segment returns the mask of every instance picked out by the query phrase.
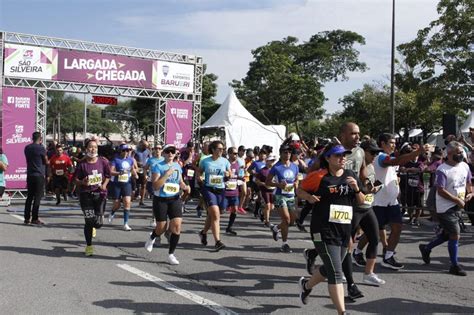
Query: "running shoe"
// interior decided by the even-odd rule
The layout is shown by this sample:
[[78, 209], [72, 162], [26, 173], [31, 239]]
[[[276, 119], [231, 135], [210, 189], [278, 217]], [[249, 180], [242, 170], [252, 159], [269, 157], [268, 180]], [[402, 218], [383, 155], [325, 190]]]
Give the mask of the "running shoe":
[[114, 215], [113, 214], [109, 214], [108, 219], [108, 223], [111, 224], [112, 223], [114, 219]]
[[179, 261], [177, 259], [174, 254], [169, 254], [168, 259], [168, 263], [171, 265], [179, 265]]
[[25, 218], [24, 223], [26, 225], [30, 225], [31, 224], [30, 220], [26, 220]]
[[131, 231], [132, 229], [128, 224], [124, 224], [123, 228], [124, 230], [125, 231]]
[[31, 220], [31, 224], [38, 225], [44, 225], [44, 222], [39, 219], [37, 219], [32, 221]]
[[461, 276], [467, 276], [467, 274], [465, 270], [463, 269], [461, 265], [452, 265], [449, 270], [449, 273], [454, 275]]
[[306, 261], [306, 269], [308, 273], [308, 274], [312, 275], [313, 273], [314, 265], [316, 258], [318, 254], [316, 250], [314, 249], [305, 249], [303, 253], [304, 257]]
[[91, 245], [87, 245], [85, 249], [85, 255], [88, 256], [92, 256], [93, 254], [93, 246]]
[[355, 254], [355, 249], [352, 254], [353, 262], [356, 266], [360, 267], [364, 267], [366, 266], [366, 262], [363, 256], [364, 256], [362, 252], [358, 254]]
[[404, 268], [404, 265], [396, 261], [394, 255], [387, 259], [384, 258], [381, 264], [383, 267], [388, 268], [394, 270], [398, 270]]
[[236, 236], [237, 234], [237, 232], [236, 232], [232, 229], [226, 229], [226, 234]]
[[140, 201], [139, 204], [139, 206], [143, 207], [144, 205], [145, 207], [145, 203], [142, 201]]
[[92, 230], [92, 237], [95, 238], [97, 234], [97, 230], [94, 226]]
[[264, 227], [270, 228], [271, 225], [270, 222], [264, 222]]
[[379, 286], [385, 284], [386, 282], [385, 280], [381, 279], [374, 273], [369, 273], [371, 274], [364, 274], [363, 277], [363, 283], [374, 286]]
[[286, 253], [292, 253], [292, 251], [289, 245], [287, 244], [283, 244], [280, 249], [281, 252]]
[[237, 210], [237, 214], [238, 213], [242, 215], [244, 215], [248, 213], [241, 207], [240, 206]]
[[300, 223], [297, 221], [295, 222], [297, 227], [299, 230], [299, 231], [304, 232], [306, 233], [307, 231], [304, 226], [304, 225]]
[[353, 284], [349, 287], [348, 288], [348, 297], [352, 300], [353, 300], [364, 297], [363, 293], [360, 291], [356, 285], [357, 284]]
[[299, 283], [300, 291], [300, 299], [303, 304], [306, 305], [308, 301], [309, 296], [312, 290], [313, 289], [306, 289], [306, 286], [305, 286], [308, 281], [308, 280], [303, 277], [301, 277], [298, 282]]
[[56, 206], [60, 205], [60, 199], [57, 199], [55, 206], [56, 204]]
[[208, 244], [207, 239], [207, 234], [202, 233], [205, 231], [201, 230], [199, 233], [200, 240], [202, 245], [206, 246]]
[[272, 225], [270, 226], [270, 230], [271, 230], [274, 241], [278, 241], [279, 238], [278, 233], [279, 233], [278, 226], [276, 225]]
[[217, 252], [225, 248], [226, 247], [221, 241], [217, 241], [215, 245], [215, 252]]
[[419, 247], [420, 252], [423, 260], [425, 264], [430, 264], [430, 255], [431, 251], [426, 248], [426, 245], [422, 244], [420, 244]]
[[[156, 238], [152, 239], [149, 237], [148, 238], [146, 242], [144, 248], [145, 246], [145, 248], [148, 252], [152, 252], [154, 243], [155, 243]], [[151, 236], [152, 233], [150, 233], [150, 236]]]

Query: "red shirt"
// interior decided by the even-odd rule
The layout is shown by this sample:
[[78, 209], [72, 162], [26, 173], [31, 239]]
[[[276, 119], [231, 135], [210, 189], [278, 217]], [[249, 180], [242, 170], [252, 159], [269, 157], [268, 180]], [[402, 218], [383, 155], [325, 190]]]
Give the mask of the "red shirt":
[[50, 166], [52, 170], [52, 174], [60, 176], [68, 174], [68, 170], [72, 167], [72, 162], [68, 155], [63, 154], [60, 156], [55, 155], [51, 158], [50, 162]]

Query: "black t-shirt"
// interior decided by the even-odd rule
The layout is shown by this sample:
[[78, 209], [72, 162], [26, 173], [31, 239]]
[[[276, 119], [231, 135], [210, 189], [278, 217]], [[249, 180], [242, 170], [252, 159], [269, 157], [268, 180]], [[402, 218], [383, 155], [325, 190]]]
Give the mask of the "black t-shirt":
[[24, 153], [26, 158], [27, 164], [27, 176], [45, 176], [45, 161], [46, 151], [43, 145], [34, 143], [25, 146]]
[[311, 229], [314, 239], [318, 239], [317, 233], [320, 233], [321, 240], [328, 244], [347, 247], [349, 243], [349, 239], [351, 234], [351, 224], [342, 224], [329, 222], [330, 209], [331, 205], [337, 205], [352, 206], [354, 211], [356, 204], [354, 191], [346, 183], [347, 177], [351, 176], [356, 179], [358, 183], [358, 187], [362, 187], [360, 180], [352, 170], [344, 170], [344, 172], [340, 177], [334, 176], [328, 173], [322, 177], [318, 188], [313, 194], [320, 197], [320, 201], [314, 205], [312, 213]]

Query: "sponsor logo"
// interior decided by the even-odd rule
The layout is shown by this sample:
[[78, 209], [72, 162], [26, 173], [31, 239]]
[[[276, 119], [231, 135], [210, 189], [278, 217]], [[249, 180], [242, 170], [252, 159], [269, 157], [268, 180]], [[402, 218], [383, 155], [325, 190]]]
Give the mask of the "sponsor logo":
[[7, 99], [7, 104], [14, 104], [15, 102], [15, 97], [11, 96], [8, 96]]
[[33, 57], [33, 50], [31, 49], [27, 49], [29, 50], [24, 50], [23, 55], [23, 59], [25, 60], [34, 58]]
[[172, 115], [176, 116], [176, 118], [181, 119], [188, 119], [188, 113], [189, 113], [188, 109], [183, 109], [171, 108], [171, 110], [170, 110]]
[[24, 126], [22, 125], [15, 125], [15, 133], [8, 138], [6, 138], [6, 142], [5, 142], [7, 145], [12, 144], [20, 144], [32, 142], [31, 137], [24, 137], [23, 134], [24, 130]]
[[163, 75], [166, 77], [168, 75], [169, 71], [169, 66], [167, 65], [163, 65], [162, 68]]

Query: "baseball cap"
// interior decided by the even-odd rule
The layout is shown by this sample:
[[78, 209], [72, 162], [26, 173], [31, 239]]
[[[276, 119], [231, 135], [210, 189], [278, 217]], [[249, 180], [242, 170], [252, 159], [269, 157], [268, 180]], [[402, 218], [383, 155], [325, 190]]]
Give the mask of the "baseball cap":
[[131, 150], [131, 147], [127, 144], [122, 144], [119, 146], [119, 150], [122, 151], [127, 150]]
[[166, 151], [168, 149], [172, 149], [176, 150], [176, 146], [173, 144], [167, 144], [163, 147], [163, 151]]
[[325, 157], [328, 157], [334, 154], [350, 154], [353, 152], [349, 150], [347, 150], [341, 145], [336, 145], [330, 149], [325, 153]]
[[360, 144], [360, 146], [361, 148], [366, 151], [377, 152], [382, 152], [383, 150], [377, 144], [375, 140], [371, 139], [368, 140], [364, 141]]
[[275, 155], [271, 154], [266, 158], [266, 161], [275, 161], [277, 159]]

